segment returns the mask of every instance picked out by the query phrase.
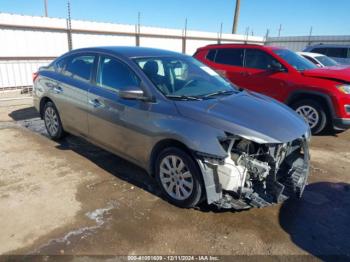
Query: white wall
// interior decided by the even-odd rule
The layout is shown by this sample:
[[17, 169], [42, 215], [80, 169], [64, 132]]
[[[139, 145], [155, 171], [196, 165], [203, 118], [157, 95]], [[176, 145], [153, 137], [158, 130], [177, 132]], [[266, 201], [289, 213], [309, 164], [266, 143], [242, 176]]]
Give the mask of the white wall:
[[[108, 35], [92, 34], [83, 34], [79, 33], [79, 34], [74, 33], [72, 36], [73, 47], [74, 49], [79, 48], [95, 46], [109, 46], [113, 45], [124, 46], [134, 46], [135, 44], [135, 37], [129, 36]], [[67, 44], [67, 39], [65, 44], [66, 46]]]
[[[68, 51], [68, 45], [66, 27], [66, 19], [28, 16], [12, 14], [0, 13], [0, 88], [15, 86], [26, 86], [31, 85], [32, 74], [40, 66], [50, 61], [48, 60], [35, 61], [37, 57], [56, 57]], [[72, 20], [72, 40], [74, 49], [83, 47], [116, 45], [117, 46], [136, 46], [135, 25], [104, 23], [89, 21]], [[159, 48], [182, 52], [182, 38], [184, 33], [182, 29], [175, 29], [141, 26], [140, 29], [140, 46]], [[187, 30], [186, 53], [192, 55], [198, 47], [210, 44], [214, 44], [218, 42], [218, 33]], [[231, 43], [248, 41], [263, 44], [263, 38], [250, 36], [222, 34], [222, 42]], [[24, 60], [13, 60], [16, 58], [28, 58]], [[5, 60], [4, 57], [10, 57], [12, 60]]]
[[171, 51], [182, 52], [182, 43], [181, 39], [167, 38], [145, 37], [141, 37], [140, 40], [140, 46], [147, 47], [157, 48], [171, 50]]

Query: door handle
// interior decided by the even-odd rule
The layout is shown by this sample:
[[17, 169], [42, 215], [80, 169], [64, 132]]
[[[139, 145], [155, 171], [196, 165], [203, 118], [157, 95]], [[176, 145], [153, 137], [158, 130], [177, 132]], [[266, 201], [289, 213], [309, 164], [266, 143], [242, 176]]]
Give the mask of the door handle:
[[50, 82], [46, 82], [45, 84], [47, 87], [52, 89], [52, 87], [53, 89], [55, 85], [54, 84]]
[[63, 89], [59, 86], [54, 86], [53, 89], [54, 93], [59, 94], [63, 92]]
[[248, 76], [253, 75], [249, 72], [240, 72], [240, 75], [244, 76]]
[[97, 99], [91, 99], [88, 101], [90, 105], [91, 104], [93, 107], [97, 108], [100, 107], [104, 107], [104, 104], [102, 103]]
[[45, 85], [55, 93], [58, 94], [58, 93], [62, 93], [63, 91], [63, 89], [59, 86], [58, 85], [51, 82], [46, 82]]

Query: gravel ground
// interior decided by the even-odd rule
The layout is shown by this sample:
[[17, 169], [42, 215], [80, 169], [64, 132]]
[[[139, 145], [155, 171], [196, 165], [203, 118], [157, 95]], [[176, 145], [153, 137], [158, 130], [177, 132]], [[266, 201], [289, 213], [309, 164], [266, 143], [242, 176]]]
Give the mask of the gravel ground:
[[312, 167], [309, 182], [302, 200], [289, 200], [282, 204], [266, 208], [237, 212], [230, 210], [218, 210], [214, 207], [203, 204], [199, 209], [180, 209], [169, 204], [160, 197], [155, 181], [142, 170], [128, 162], [92, 145], [78, 137], [69, 136], [59, 143], [52, 141], [47, 138], [43, 124], [31, 104], [31, 99], [0, 101], [0, 254], [46, 254], [101, 255], [172, 255], [176, 254], [209, 255], [306, 255], [310, 258], [328, 259], [325, 255], [348, 255], [342, 259], [350, 259], [350, 132], [313, 137], [311, 149]]

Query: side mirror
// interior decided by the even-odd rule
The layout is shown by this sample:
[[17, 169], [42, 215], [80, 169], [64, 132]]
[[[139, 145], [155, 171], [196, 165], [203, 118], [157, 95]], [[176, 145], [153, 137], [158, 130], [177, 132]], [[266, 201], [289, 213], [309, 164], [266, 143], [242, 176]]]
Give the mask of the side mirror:
[[120, 98], [131, 100], [148, 100], [148, 98], [144, 96], [144, 91], [137, 87], [127, 87], [126, 89], [122, 90], [119, 91], [118, 94]]
[[286, 71], [284, 67], [278, 62], [273, 62], [270, 67], [270, 71], [275, 72], [284, 72]]

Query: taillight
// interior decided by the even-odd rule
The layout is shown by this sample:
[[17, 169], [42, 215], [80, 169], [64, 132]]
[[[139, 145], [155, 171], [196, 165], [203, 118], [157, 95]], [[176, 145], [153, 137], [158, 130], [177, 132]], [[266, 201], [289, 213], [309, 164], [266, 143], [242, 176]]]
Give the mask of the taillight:
[[33, 84], [38, 76], [38, 72], [35, 72], [32, 74]]

